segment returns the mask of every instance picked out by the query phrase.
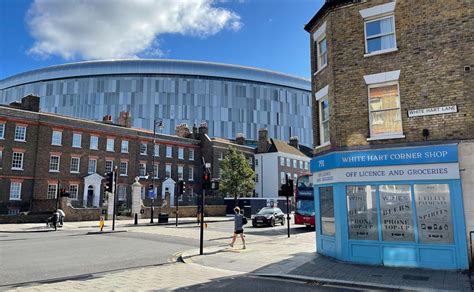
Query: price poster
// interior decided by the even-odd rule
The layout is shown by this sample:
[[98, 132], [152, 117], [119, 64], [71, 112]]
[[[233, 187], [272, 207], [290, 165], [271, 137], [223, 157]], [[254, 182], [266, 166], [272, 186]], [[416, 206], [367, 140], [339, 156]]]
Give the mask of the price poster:
[[420, 184], [414, 186], [416, 208], [417, 214], [417, 223], [420, 242], [425, 243], [438, 243], [449, 244], [453, 243], [453, 232], [449, 186], [448, 184]]
[[384, 241], [402, 241], [407, 242], [414, 241], [414, 230], [412, 216], [412, 210], [411, 191], [409, 185], [379, 185], [380, 206], [382, 225], [382, 236]]
[[378, 226], [375, 187], [369, 185], [367, 186], [347, 186], [346, 190], [347, 200], [347, 205], [349, 232], [349, 239], [362, 240], [378, 240]]

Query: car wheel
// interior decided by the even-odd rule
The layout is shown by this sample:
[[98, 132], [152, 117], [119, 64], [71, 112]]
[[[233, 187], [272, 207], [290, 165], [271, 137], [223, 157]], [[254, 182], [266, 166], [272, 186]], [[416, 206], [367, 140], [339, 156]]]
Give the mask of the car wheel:
[[272, 218], [270, 224], [270, 226], [274, 227], [275, 225], [275, 220], [276, 219]]
[[253, 227], [257, 227], [257, 224], [252, 224]]

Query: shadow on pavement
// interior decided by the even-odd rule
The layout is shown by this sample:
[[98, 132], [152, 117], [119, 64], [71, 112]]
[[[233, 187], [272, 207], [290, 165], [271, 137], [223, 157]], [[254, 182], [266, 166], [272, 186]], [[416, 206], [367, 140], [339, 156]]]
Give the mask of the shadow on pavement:
[[13, 234], [26, 233], [34, 233], [51, 232], [55, 232], [55, 230], [53, 229], [41, 229], [37, 230], [26, 230], [8, 231], [1, 231], [0, 229], [0, 233], [9, 233]]
[[[244, 228], [245, 232], [245, 234], [251, 235], [272, 236], [280, 236], [286, 234], [287, 234], [287, 228], [279, 228], [277, 229], [273, 227], [254, 227], [250, 226]], [[315, 230], [300, 226], [291, 226], [290, 229], [290, 237], [292, 234], [294, 235], [312, 232]]]

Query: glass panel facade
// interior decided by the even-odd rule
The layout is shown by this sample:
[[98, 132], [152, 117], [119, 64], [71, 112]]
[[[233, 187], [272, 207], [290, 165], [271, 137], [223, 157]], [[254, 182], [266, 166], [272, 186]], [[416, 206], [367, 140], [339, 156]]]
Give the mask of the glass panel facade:
[[333, 187], [320, 187], [319, 190], [320, 210], [321, 216], [321, 231], [323, 235], [332, 236], [336, 235], [335, 234], [334, 208]]
[[349, 239], [364, 240], [378, 240], [378, 222], [377, 215], [376, 192], [376, 187], [368, 185], [366, 186], [346, 186], [347, 205], [349, 232]]
[[414, 229], [412, 215], [412, 202], [410, 185], [379, 185], [380, 206], [382, 231], [382, 237], [384, 241], [401, 241], [410, 242], [414, 241]]

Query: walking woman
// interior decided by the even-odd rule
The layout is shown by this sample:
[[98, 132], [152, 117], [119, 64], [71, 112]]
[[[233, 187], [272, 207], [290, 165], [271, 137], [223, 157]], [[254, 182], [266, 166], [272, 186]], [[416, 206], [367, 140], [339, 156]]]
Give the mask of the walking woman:
[[243, 249], [246, 249], [246, 245], [245, 243], [243, 225], [244, 225], [243, 218], [242, 214], [240, 213], [240, 209], [239, 207], [235, 207], [234, 210], [235, 213], [234, 218], [234, 232], [233, 236], [232, 241], [230, 244], [231, 247], [233, 247], [237, 237], [237, 235], [240, 235], [241, 238], [243, 243]]

